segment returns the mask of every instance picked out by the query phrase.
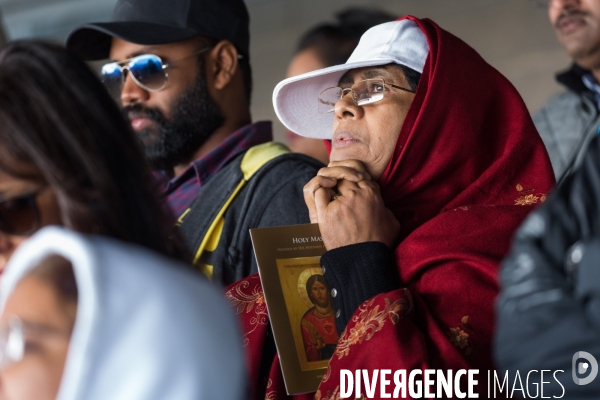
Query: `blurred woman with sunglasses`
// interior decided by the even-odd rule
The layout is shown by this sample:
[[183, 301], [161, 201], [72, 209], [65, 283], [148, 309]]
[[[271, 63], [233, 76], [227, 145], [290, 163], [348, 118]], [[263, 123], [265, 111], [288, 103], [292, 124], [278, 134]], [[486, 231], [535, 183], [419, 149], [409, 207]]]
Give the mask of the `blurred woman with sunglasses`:
[[154, 196], [149, 169], [133, 133], [100, 81], [92, 73], [85, 64], [60, 47], [33, 41], [11, 43], [0, 52], [0, 165], [0, 271], [2, 271], [16, 248], [40, 227], [53, 224], [65, 226], [79, 232], [105, 235], [144, 246], [166, 255], [179, 256], [180, 250], [168, 238], [168, 221]]

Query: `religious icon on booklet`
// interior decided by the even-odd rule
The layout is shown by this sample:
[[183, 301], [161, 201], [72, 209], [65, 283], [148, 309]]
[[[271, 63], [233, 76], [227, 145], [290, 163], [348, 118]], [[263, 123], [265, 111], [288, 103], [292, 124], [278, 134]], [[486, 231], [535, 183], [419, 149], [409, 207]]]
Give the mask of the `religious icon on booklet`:
[[319, 257], [299, 257], [301, 258], [280, 259], [276, 260], [281, 287], [284, 296], [288, 317], [294, 338], [297, 353], [301, 353], [299, 359], [302, 370], [309, 370], [323, 367], [319, 361], [325, 361], [325, 366], [333, 354], [339, 338], [335, 322], [335, 311], [331, 304], [330, 291], [326, 284], [319, 265]]
[[325, 250], [317, 224], [305, 224], [292, 226], [252, 229], [251, 234], [264, 293], [282, 368], [287, 394], [295, 394], [316, 391], [336, 347], [339, 337], [335, 322], [335, 311], [332, 306], [330, 290], [325, 281], [319, 261]]

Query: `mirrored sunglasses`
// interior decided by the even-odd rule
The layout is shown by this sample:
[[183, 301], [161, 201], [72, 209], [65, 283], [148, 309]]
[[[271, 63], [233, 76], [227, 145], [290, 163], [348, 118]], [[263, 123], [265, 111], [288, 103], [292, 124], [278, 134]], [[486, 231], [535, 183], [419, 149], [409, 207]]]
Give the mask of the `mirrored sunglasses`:
[[[168, 74], [166, 70], [170, 64], [165, 64], [159, 56], [152, 54], [144, 54], [119, 62], [106, 63], [101, 70], [102, 80], [112, 96], [116, 98], [120, 97], [121, 92], [126, 76], [126, 70], [130, 74], [133, 80], [137, 85], [146, 90], [152, 92], [157, 92], [161, 90], [166, 86], [168, 78]], [[206, 47], [186, 57], [173, 61], [177, 62], [202, 53], [211, 48]]]
[[42, 190], [33, 193], [0, 201], [0, 231], [10, 235], [27, 235], [34, 232], [39, 226], [39, 211], [36, 202], [36, 197]]

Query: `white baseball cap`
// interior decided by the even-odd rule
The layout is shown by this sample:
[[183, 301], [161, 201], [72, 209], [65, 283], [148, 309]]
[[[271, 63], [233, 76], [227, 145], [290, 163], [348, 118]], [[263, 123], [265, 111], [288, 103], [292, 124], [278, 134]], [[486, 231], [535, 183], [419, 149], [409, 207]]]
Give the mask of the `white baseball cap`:
[[400, 64], [422, 73], [429, 50], [427, 38], [414, 21], [405, 19], [400, 21], [389, 22], [375, 26], [363, 34], [358, 45], [346, 63], [310, 72], [283, 80], [274, 88], [273, 99], [274, 109], [281, 122], [290, 130], [305, 137], [323, 139], [331, 139], [333, 118], [332, 113], [322, 114], [318, 113], [318, 96], [324, 89], [337, 86], [340, 78], [349, 70], [363, 67], [384, 65], [392, 63]]

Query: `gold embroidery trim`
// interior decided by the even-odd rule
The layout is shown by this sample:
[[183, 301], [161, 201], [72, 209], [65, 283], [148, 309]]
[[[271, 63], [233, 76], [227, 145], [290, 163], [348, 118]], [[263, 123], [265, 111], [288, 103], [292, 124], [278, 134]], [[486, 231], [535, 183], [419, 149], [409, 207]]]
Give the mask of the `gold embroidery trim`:
[[541, 193], [533, 194], [534, 189], [524, 189], [521, 184], [517, 184], [516, 189], [519, 193], [523, 195], [518, 197], [515, 201], [515, 205], [526, 206], [536, 204], [538, 203], [538, 200], [543, 203], [546, 200], [547, 196], [545, 193]]
[[448, 336], [452, 344], [456, 347], [462, 349], [466, 348], [469, 344], [468, 340], [469, 334], [462, 330], [462, 329], [458, 327], [456, 328], [451, 328], [448, 334]]
[[404, 314], [411, 310], [412, 304], [409, 292], [405, 288], [405, 293], [407, 298], [403, 297], [391, 303], [389, 298], [385, 298], [385, 305], [384, 309], [380, 311], [378, 305], [371, 309], [369, 309], [377, 298], [374, 298], [362, 304], [358, 309], [359, 314], [354, 316], [352, 320], [355, 324], [352, 328], [348, 329], [344, 332], [337, 345], [335, 352], [339, 360], [348, 355], [350, 351], [351, 346], [362, 343], [369, 340], [379, 331], [383, 328], [388, 318], [394, 325], [401, 319], [401, 312]]
[[[340, 394], [340, 387], [338, 384], [332, 393], [329, 389], [326, 396], [322, 397], [323, 396], [320, 389], [315, 393], [315, 395], [314, 400], [337, 400], [341, 399]], [[358, 400], [367, 400], [367, 399], [364, 394], [361, 394], [361, 397], [356, 397], [353, 399]]]
[[469, 316], [463, 316], [461, 319], [461, 323], [462, 327], [458, 327], [452, 328], [446, 333], [452, 345], [461, 350], [462, 350], [465, 355], [469, 355], [472, 353], [473, 349], [469, 341], [470, 334], [465, 331], [468, 330], [472, 332], [468, 324]]
[[267, 385], [267, 393], [265, 395], [265, 400], [275, 400], [276, 398], [276, 392], [270, 392], [268, 391], [271, 387], [272, 385], [272, 381], [269, 377]]
[[240, 314], [244, 312], [249, 313], [254, 309], [256, 315], [250, 319], [250, 322], [252, 329], [243, 335], [244, 347], [248, 346], [249, 340], [247, 336], [254, 332], [260, 325], [266, 325], [268, 321], [268, 317], [264, 295], [258, 284], [255, 286], [250, 295], [243, 293], [241, 289], [247, 289], [251, 283], [245, 280], [228, 291], [226, 292], [225, 296], [232, 306], [236, 308], [236, 314]]

